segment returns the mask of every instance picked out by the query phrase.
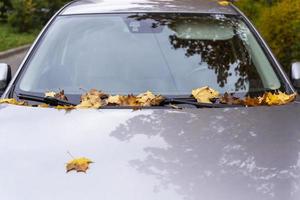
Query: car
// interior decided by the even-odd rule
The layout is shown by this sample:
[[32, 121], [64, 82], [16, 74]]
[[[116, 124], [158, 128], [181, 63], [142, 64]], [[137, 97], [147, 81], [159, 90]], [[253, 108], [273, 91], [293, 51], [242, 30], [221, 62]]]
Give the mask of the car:
[[[16, 74], [11, 78], [10, 67], [6, 64], [0, 64], [0, 86], [2, 93], [0, 109], [0, 156], [1, 160], [0, 181], [0, 199], [11, 200], [29, 199], [34, 200], [97, 200], [221, 200], [300, 200], [300, 105], [295, 93], [300, 87], [300, 62], [292, 64], [291, 77], [287, 76], [265, 42], [245, 15], [233, 5], [225, 1], [201, 0], [79, 0], [67, 4], [50, 20], [32, 46]], [[74, 109], [85, 101], [90, 101], [92, 97], [82, 95], [93, 93], [101, 94], [95, 105], [90, 102], [90, 107], [99, 109]], [[262, 95], [271, 95], [273, 103], [260, 105]], [[278, 94], [294, 98], [282, 104], [277, 103]], [[142, 98], [152, 96], [150, 104], [134, 104]], [[223, 103], [218, 99], [205, 96], [213, 94], [228, 96]], [[199, 98], [193, 93], [204, 90], [211, 92]], [[99, 105], [111, 97], [115, 105]], [[119, 104], [121, 97], [128, 105]], [[208, 102], [202, 102], [201, 98], [207, 98]], [[245, 98], [253, 103], [233, 103], [246, 102]], [[159, 99], [159, 103], [151, 103]]]

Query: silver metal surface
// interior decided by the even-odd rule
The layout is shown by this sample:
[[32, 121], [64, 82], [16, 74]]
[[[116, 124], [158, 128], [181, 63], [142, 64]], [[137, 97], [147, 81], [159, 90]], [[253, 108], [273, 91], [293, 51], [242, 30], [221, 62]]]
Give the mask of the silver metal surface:
[[4, 63], [0, 63], [0, 90], [2, 90], [6, 88], [7, 84], [7, 83], [8, 79], [7, 81], [9, 71], [9, 67], [8, 65]]
[[296, 62], [292, 64], [292, 65], [291, 71], [292, 69], [291, 74], [293, 80], [300, 80], [300, 62]]
[[[67, 200], [168, 200], [300, 200], [300, 104], [294, 103], [286, 106], [227, 109], [141, 110], [80, 110], [66, 111], [49, 108], [38, 108], [0, 105], [0, 156], [1, 160], [0, 181], [0, 200]], [[66, 172], [65, 164], [73, 158], [67, 153], [69, 152], [75, 157], [87, 157], [94, 162], [86, 173]]]
[[107, 13], [137, 12], [156, 12], [195, 13], [204, 13], [227, 14], [238, 14], [229, 6], [223, 6], [219, 4], [217, 0], [216, 1], [212, 0], [90, 0], [88, 1], [84, 0], [80, 0], [82, 1], [77, 1], [71, 4], [63, 10], [60, 14], [63, 15], [84, 14]]

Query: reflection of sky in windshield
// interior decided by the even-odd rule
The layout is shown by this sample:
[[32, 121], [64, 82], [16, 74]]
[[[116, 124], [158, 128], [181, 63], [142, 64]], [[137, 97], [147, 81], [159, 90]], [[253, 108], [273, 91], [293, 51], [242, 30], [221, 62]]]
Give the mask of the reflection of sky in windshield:
[[237, 19], [218, 15], [210, 15], [204, 16], [173, 14], [147, 14], [89, 16], [61, 17], [52, 25], [34, 56], [29, 63], [21, 82], [20, 89], [25, 91], [34, 92], [56, 91], [63, 88], [67, 94], [82, 94], [82, 87], [86, 90], [94, 88], [110, 94], [138, 94], [149, 90], [164, 95], [189, 95], [193, 89], [205, 86], [209, 86], [222, 93], [229, 92], [250, 93], [259, 92], [269, 89], [279, 89], [280, 83], [275, 73], [267, 59], [255, 46], [256, 42], [253, 38], [250, 47], [243, 36], [246, 31], [238, 31], [243, 23]]

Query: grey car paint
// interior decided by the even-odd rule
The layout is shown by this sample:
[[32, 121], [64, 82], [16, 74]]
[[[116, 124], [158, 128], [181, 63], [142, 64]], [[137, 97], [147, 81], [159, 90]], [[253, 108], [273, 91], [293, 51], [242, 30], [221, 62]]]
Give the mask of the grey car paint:
[[[298, 200], [300, 196], [300, 123], [300, 104], [294, 103], [286, 106], [272, 107], [209, 109], [163, 110], [76, 110], [69, 112], [46, 108], [36, 108], [13, 106], [0, 106], [0, 119], [1, 123], [0, 134], [0, 156], [1, 160], [0, 181], [0, 199], [11, 200], [29, 199], [34, 200], [80, 200], [84, 199], [91, 200], [101, 199], [106, 200], [152, 200], [156, 199], [189, 200]], [[86, 156], [94, 161], [86, 174], [65, 171], [65, 163], [72, 159], [67, 152], [76, 157]]]

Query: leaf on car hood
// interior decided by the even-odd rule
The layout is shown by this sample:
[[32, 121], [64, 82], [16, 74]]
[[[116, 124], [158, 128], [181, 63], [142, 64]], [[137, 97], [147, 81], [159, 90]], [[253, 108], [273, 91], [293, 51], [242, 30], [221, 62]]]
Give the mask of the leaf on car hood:
[[220, 97], [220, 93], [217, 91], [207, 86], [206, 87], [198, 88], [199, 89], [194, 89], [192, 92], [193, 97], [197, 100], [198, 103], [213, 103], [212, 101]]
[[18, 101], [15, 99], [0, 99], [0, 104], [10, 104], [22, 106], [28, 106], [28, 103], [25, 101]]
[[72, 160], [67, 163], [66, 168], [67, 173], [74, 170], [74, 171], [78, 172], [82, 172], [86, 173], [86, 172], [89, 168], [89, 164], [94, 163], [91, 160], [83, 157], [84, 158], [80, 158]]
[[93, 108], [98, 109], [106, 104], [105, 100], [104, 99], [108, 97], [105, 93], [102, 92], [95, 89], [93, 89], [91, 90], [85, 94], [81, 96], [81, 103], [75, 107], [78, 109], [80, 109]]

